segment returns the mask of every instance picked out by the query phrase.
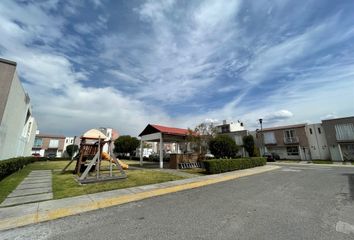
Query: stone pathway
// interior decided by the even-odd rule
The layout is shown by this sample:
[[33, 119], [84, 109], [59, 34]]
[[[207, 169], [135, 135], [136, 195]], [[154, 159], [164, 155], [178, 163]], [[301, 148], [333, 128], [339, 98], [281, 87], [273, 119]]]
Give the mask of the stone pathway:
[[30, 173], [17, 187], [12, 193], [8, 195], [6, 199], [0, 204], [0, 207], [5, 207], [9, 206], [22, 204], [36, 202], [53, 199], [52, 186], [52, 174], [51, 170], [35, 170]]

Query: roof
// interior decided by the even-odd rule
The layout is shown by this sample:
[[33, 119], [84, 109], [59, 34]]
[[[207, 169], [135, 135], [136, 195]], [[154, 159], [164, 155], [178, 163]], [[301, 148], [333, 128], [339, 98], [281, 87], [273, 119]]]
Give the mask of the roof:
[[141, 136], [153, 133], [159, 132], [172, 135], [180, 135], [185, 136], [189, 134], [191, 132], [187, 129], [177, 128], [165, 126], [153, 124], [148, 124], [146, 128], [138, 135]]
[[98, 138], [105, 139], [108, 137], [106, 135], [97, 129], [91, 129], [89, 130], [82, 135], [81, 138], [96, 139], [100, 139]]
[[37, 134], [36, 137], [43, 138], [61, 138], [65, 139], [65, 136], [64, 135], [60, 135], [48, 134], [42, 133], [44, 134]]
[[16, 62], [9, 60], [1, 58], [0, 57], [0, 62], [1, 62], [12, 65], [16, 66], [18, 64]]
[[285, 126], [281, 126], [269, 128], [263, 128], [263, 131], [280, 130], [283, 129], [298, 128], [305, 127], [306, 125], [305, 123], [303, 124], [289, 125]]

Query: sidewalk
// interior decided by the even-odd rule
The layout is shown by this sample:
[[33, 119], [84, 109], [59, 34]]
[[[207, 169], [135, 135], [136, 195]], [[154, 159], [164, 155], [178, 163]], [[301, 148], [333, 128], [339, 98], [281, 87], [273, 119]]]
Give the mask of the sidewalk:
[[10, 207], [0, 208], [0, 231], [4, 230], [55, 219], [77, 214], [130, 202], [180, 191], [204, 186], [230, 180], [274, 170], [280, 168], [279, 166], [266, 165], [266, 166], [213, 175], [201, 176], [193, 178], [162, 183], [104, 192], [79, 196], [75, 197], [53, 200]]

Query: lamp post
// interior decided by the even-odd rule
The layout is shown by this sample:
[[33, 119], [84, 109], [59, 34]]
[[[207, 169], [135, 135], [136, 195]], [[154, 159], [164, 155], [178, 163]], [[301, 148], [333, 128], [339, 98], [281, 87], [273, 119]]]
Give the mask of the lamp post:
[[264, 145], [263, 130], [262, 126], [263, 120], [264, 119], [260, 118], [259, 121], [261, 128], [261, 148], [263, 152], [262, 155], [265, 153]]

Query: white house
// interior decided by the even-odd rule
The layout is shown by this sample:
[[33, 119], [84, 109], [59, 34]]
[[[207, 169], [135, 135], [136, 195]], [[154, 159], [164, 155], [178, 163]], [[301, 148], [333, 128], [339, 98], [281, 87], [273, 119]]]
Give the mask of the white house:
[[19, 156], [30, 156], [35, 137], [37, 126], [35, 119], [32, 115], [32, 111], [29, 97], [22, 86], [17, 74], [16, 69], [17, 63], [0, 58], [0, 160], [6, 159]]

